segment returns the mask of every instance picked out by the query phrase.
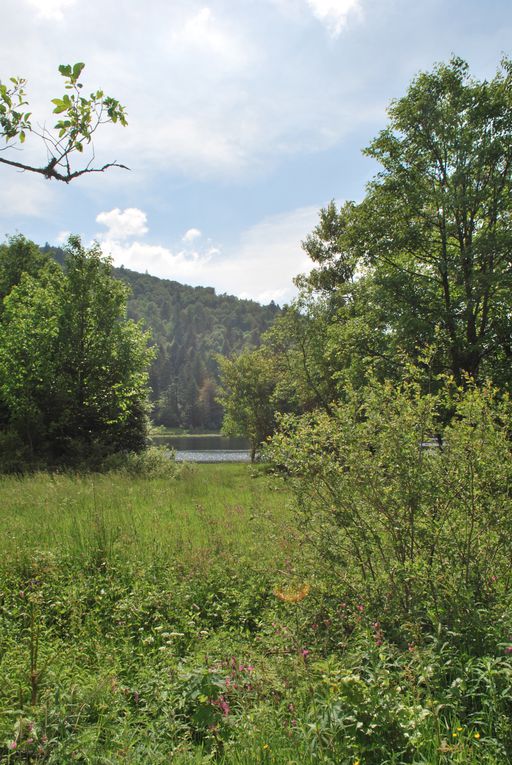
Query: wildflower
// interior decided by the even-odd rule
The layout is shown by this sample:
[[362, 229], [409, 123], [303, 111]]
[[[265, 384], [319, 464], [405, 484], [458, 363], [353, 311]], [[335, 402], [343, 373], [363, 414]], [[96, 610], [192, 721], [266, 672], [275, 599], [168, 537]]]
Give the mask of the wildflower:
[[364, 610], [364, 605], [360, 604], [359, 603], [356, 607], [357, 610], [362, 613]]
[[264, 750], [269, 749], [269, 744], [267, 743], [263, 745], [263, 748]]
[[13, 740], [8, 744], [8, 748], [12, 751], [16, 750], [17, 748], [17, 742]]
[[453, 732], [452, 735], [452, 737], [456, 738], [457, 736], [458, 738], [458, 734], [457, 732]]
[[285, 590], [277, 588], [274, 591], [274, 595], [280, 600], [287, 603], [296, 603], [301, 601], [309, 594], [310, 590], [310, 586], [306, 583], [297, 590]]
[[211, 701], [211, 705], [218, 707], [224, 716], [229, 715], [230, 711], [230, 706], [225, 697], [221, 695], [218, 699]]
[[505, 649], [505, 654], [512, 654], [512, 645], [511, 645], [506, 648]]
[[458, 728], [457, 726], [457, 731], [460, 732], [464, 729], [463, 728], [459, 726]]
[[308, 656], [310, 652], [308, 649], [304, 648], [300, 652], [304, 659]]
[[482, 735], [478, 732], [477, 731], [474, 735], [474, 738], [477, 740], [479, 740], [481, 736]]

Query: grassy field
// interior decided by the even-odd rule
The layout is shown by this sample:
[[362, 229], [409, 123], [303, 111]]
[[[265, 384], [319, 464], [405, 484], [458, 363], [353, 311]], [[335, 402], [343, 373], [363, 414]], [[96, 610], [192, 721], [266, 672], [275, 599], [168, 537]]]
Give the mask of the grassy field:
[[387, 763], [509, 763], [511, 736], [512, 667], [508, 656], [467, 657], [440, 634], [415, 645], [387, 640], [380, 623], [358, 602], [341, 602], [334, 581], [320, 575], [324, 562], [313, 558], [296, 527], [285, 483], [246, 465], [202, 465], [183, 469], [175, 479], [140, 479], [118, 474], [81, 477], [42, 474], [21, 479], [1, 478], [0, 490], [0, 762], [120, 764], [199, 763], [330, 763], [334, 765], [383, 765]]

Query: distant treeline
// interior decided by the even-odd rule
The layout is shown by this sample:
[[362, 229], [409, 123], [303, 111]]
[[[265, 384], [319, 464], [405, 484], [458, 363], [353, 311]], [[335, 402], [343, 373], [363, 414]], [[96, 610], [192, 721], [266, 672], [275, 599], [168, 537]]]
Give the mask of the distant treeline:
[[[273, 302], [264, 307], [256, 302], [225, 295], [217, 295], [211, 287], [190, 287], [177, 282], [135, 272], [121, 267], [113, 271], [114, 276], [127, 284], [132, 292], [128, 299], [128, 316], [136, 321], [143, 319], [152, 334], [152, 340], [158, 351], [150, 370], [151, 399], [153, 403], [152, 419], [155, 424], [173, 428], [220, 430], [223, 414], [222, 408], [216, 399], [219, 374], [216, 353], [228, 356], [259, 346], [261, 335], [270, 327], [280, 310]], [[40, 249], [50, 254], [60, 263], [64, 261], [64, 250], [46, 245]]]

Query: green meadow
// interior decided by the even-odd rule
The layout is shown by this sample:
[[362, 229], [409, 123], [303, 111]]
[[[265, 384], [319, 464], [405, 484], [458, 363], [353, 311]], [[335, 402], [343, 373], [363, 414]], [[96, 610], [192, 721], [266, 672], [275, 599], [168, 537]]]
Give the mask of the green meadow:
[[175, 477], [144, 479], [118, 474], [77, 476], [39, 474], [26, 478], [3, 477], [0, 484], [0, 755], [1, 763], [148, 763], [325, 763], [354, 765], [358, 763], [508, 763], [511, 742], [512, 664], [507, 655], [470, 656], [444, 632], [405, 642], [387, 637], [384, 627], [358, 602], [340, 602], [335, 575], [330, 579], [297, 530], [291, 494], [283, 480], [247, 465], [202, 465], [178, 469]]

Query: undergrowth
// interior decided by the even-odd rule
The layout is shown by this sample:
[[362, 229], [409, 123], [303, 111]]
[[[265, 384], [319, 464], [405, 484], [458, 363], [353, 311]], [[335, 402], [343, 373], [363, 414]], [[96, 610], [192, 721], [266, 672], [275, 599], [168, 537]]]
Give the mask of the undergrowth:
[[0, 490], [0, 762], [4, 763], [101, 764], [220, 763], [239, 765], [280, 763], [350, 765], [477, 763], [507, 763], [512, 749], [512, 660], [509, 652], [509, 625], [504, 616], [480, 650], [469, 650], [453, 629], [422, 630], [416, 623], [398, 626], [363, 599], [348, 596], [336, 576], [327, 577], [321, 560], [304, 546], [292, 513], [286, 484], [246, 465], [187, 468], [177, 477], [146, 480], [117, 473], [92, 477], [51, 475], [1, 479]]

